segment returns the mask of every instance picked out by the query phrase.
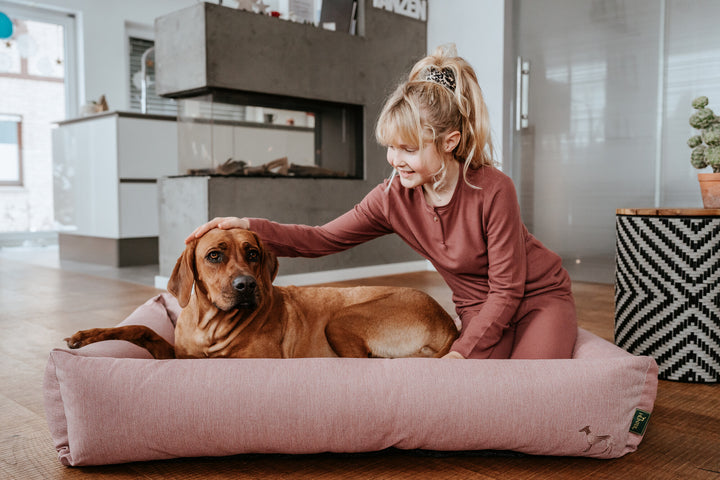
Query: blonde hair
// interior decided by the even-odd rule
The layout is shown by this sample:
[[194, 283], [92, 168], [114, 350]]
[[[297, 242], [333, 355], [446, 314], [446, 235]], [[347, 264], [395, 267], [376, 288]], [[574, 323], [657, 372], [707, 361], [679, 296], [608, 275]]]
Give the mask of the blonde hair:
[[[445, 134], [458, 130], [461, 134], [459, 142], [453, 151], [454, 159], [463, 164], [463, 177], [468, 184], [466, 176], [468, 168], [477, 169], [483, 165], [495, 165], [488, 111], [474, 71], [468, 62], [458, 56], [454, 45], [439, 46], [434, 53], [422, 59], [415, 64], [405, 82], [401, 83], [385, 103], [376, 125], [376, 139], [383, 145], [390, 145], [399, 139], [408, 144], [422, 149], [426, 142], [432, 142], [439, 152]], [[436, 80], [438, 76], [449, 76], [450, 82]]]

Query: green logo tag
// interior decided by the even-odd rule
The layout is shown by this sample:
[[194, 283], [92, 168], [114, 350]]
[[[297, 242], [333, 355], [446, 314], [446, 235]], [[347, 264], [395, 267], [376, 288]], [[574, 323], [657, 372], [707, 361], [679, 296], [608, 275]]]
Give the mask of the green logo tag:
[[649, 412], [644, 411], [640, 409], [636, 409], [632, 422], [630, 429], [630, 432], [640, 435], [644, 435], [646, 429], [651, 415]]

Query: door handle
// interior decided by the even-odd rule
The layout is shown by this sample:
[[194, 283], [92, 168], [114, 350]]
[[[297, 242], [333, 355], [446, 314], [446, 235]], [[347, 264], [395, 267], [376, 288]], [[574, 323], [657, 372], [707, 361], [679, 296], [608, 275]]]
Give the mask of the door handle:
[[529, 127], [528, 107], [530, 68], [530, 62], [521, 58], [523, 57], [517, 56], [516, 77], [516, 132]]

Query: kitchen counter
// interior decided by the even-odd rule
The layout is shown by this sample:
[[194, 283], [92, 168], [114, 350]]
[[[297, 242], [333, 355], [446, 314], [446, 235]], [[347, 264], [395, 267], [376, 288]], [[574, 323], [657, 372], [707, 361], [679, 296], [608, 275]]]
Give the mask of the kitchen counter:
[[60, 229], [59, 242], [61, 260], [72, 260], [118, 266], [157, 264], [158, 209], [157, 179], [163, 176], [178, 175], [177, 124], [175, 116], [150, 115], [128, 112], [110, 111], [94, 115], [58, 122], [58, 127], [52, 131], [55, 219]]

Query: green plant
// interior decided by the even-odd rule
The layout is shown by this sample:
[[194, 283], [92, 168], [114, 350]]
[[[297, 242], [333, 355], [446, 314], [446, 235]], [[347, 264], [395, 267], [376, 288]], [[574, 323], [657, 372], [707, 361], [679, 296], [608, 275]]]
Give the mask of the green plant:
[[708, 166], [712, 167], [714, 173], [720, 173], [720, 117], [716, 116], [710, 108], [706, 108], [709, 102], [707, 97], [701, 96], [692, 101], [692, 106], [696, 110], [690, 117], [689, 122], [691, 126], [701, 131], [700, 135], [695, 135], [690, 138], [687, 143], [692, 150], [691, 157], [691, 164], [698, 169], [702, 169]]

